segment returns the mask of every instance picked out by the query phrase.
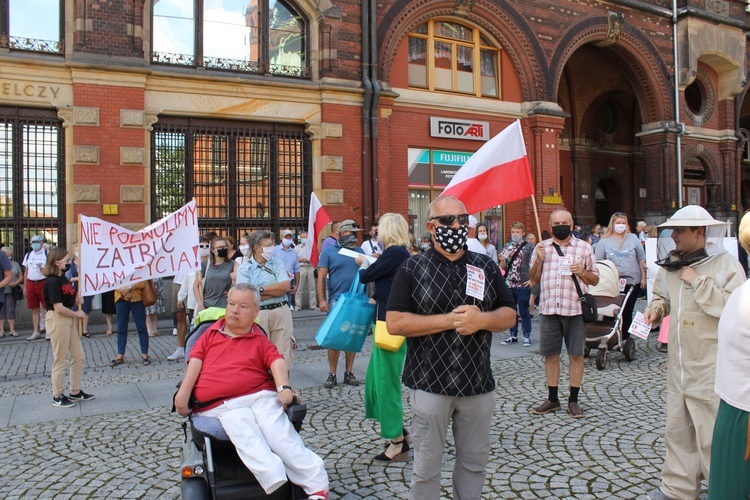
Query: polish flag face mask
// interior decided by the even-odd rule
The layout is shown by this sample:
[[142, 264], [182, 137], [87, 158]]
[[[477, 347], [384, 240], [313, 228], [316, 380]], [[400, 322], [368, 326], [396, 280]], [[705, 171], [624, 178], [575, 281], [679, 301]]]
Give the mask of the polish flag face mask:
[[462, 224], [459, 228], [455, 228], [447, 226], [436, 226], [435, 239], [442, 249], [449, 254], [455, 254], [462, 250], [467, 240], [468, 234], [468, 227]]

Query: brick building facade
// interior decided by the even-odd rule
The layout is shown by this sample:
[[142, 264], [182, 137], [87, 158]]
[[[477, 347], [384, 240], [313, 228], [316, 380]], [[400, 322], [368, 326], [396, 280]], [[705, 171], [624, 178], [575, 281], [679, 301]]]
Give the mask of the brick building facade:
[[[616, 2], [469, 0], [124, 0], [50, 0], [43, 15], [0, 0], [0, 160], [0, 240], [17, 243], [42, 230], [52, 242], [75, 242], [77, 214], [96, 216], [137, 229], [196, 197], [202, 227], [238, 236], [247, 229], [305, 227], [310, 193], [314, 190], [333, 219], [353, 218], [366, 227], [382, 212], [409, 214], [415, 233], [423, 232], [426, 207], [464, 160], [483, 143], [468, 128], [491, 137], [518, 118], [522, 122], [542, 228], [550, 211], [564, 205], [581, 224], [606, 223], [612, 211], [625, 211], [635, 220], [661, 221], [681, 203], [700, 203], [717, 217], [735, 219], [750, 207], [750, 160], [746, 146], [750, 125], [747, 68], [750, 15], [745, 0], [678, 0], [676, 15], [679, 119], [675, 119], [675, 68], [672, 1], [621, 0]], [[533, 203], [523, 199], [479, 215], [491, 222], [493, 239], [502, 241], [510, 222], [519, 219], [534, 228]]]

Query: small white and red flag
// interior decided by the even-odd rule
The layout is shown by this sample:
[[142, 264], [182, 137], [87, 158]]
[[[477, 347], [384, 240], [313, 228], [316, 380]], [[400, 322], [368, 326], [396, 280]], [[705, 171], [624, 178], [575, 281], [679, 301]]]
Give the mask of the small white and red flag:
[[517, 120], [487, 142], [465, 162], [442, 193], [442, 195], [453, 195], [464, 203], [468, 213], [476, 213], [506, 203], [529, 197], [535, 194], [519, 119]]
[[322, 230], [331, 220], [314, 192], [311, 195], [308, 226], [308, 240], [302, 253], [302, 257], [306, 258], [310, 262], [313, 267], [317, 267], [319, 256], [318, 238]]

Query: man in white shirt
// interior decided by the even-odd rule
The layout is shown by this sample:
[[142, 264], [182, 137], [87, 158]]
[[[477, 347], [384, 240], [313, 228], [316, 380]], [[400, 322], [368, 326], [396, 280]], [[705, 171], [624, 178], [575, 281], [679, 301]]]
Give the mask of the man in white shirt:
[[636, 232], [641, 242], [641, 244], [645, 246], [645, 242], [646, 238], [645, 228], [647, 225], [645, 221], [639, 221], [636, 225]]
[[43, 247], [44, 237], [41, 235], [34, 235], [31, 239], [31, 246], [32, 250], [25, 255], [22, 264], [25, 270], [24, 277], [25, 286], [24, 291], [27, 301], [27, 307], [32, 311], [33, 333], [27, 340], [36, 340], [42, 338], [40, 331], [40, 313], [45, 315], [46, 307], [44, 301], [43, 289], [45, 278], [43, 272], [46, 262], [47, 252]]
[[360, 246], [367, 256], [378, 258], [382, 252], [382, 248], [378, 240], [378, 220], [375, 220], [372, 225], [369, 233], [371, 237], [370, 239], [363, 242]]
[[300, 243], [294, 247], [298, 255], [300, 272], [299, 277], [299, 283], [295, 297], [295, 307], [298, 311], [302, 309], [302, 296], [307, 291], [309, 299], [309, 307], [312, 311], [317, 309], [316, 291], [315, 284], [314, 269], [310, 261], [302, 256], [306, 246], [308, 233], [304, 231], [300, 233]]
[[468, 250], [480, 254], [485, 255], [487, 254], [486, 250], [476, 237], [476, 231], [477, 219], [472, 215], [469, 216], [468, 235], [467, 244]]

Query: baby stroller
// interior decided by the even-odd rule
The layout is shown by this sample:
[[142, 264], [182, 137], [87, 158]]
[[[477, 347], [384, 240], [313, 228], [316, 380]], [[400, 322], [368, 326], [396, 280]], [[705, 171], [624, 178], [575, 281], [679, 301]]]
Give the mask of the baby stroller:
[[632, 286], [625, 295], [619, 292], [619, 274], [614, 264], [607, 260], [598, 260], [596, 264], [599, 271], [599, 283], [595, 286], [589, 286], [589, 293], [596, 298], [599, 317], [597, 321], [586, 325], [586, 344], [584, 356], [588, 357], [592, 349], [597, 349], [595, 362], [598, 369], [602, 370], [606, 367], [609, 351], [622, 351], [627, 362], [631, 362], [635, 357], [635, 343], [632, 337], [623, 340], [622, 335], [623, 320], [622, 316], [623, 306], [628, 299], [633, 289]]
[[[181, 498], [185, 500], [226, 499], [268, 499], [289, 500], [306, 499], [307, 496], [301, 488], [289, 482], [268, 496], [254, 476], [242, 462], [218, 418], [201, 416], [200, 413], [192, 413], [182, 425], [184, 440], [180, 456]], [[223, 317], [223, 311], [210, 311], [217, 308], [210, 308], [200, 313], [204, 315], [195, 319], [197, 324], [189, 334], [186, 343], [186, 359], [198, 339], [219, 317]], [[294, 402], [286, 408], [286, 413], [298, 432], [307, 411], [306, 405], [300, 404], [295, 398]]]

